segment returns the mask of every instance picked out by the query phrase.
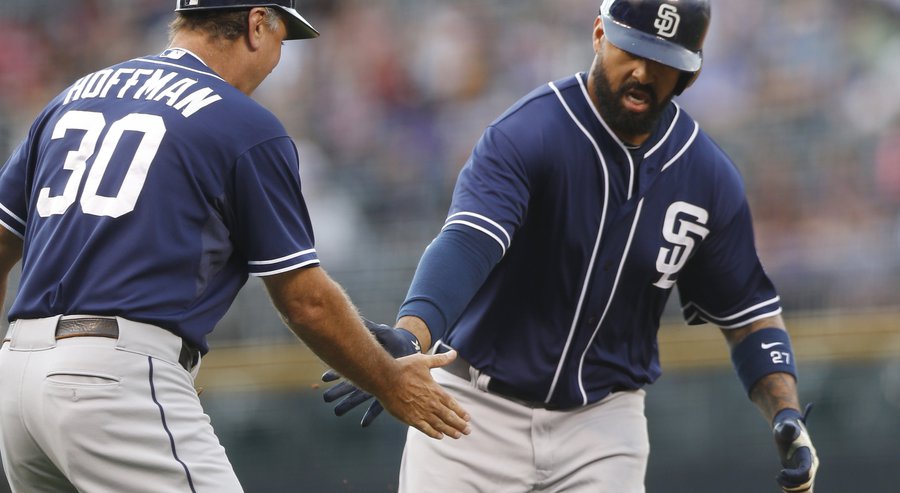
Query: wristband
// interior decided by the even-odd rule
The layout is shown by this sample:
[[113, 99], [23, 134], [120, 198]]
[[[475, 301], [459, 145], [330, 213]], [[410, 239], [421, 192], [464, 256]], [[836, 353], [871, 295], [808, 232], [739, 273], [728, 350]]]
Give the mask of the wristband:
[[731, 358], [735, 369], [748, 395], [749, 395], [754, 385], [763, 377], [772, 373], [782, 372], [791, 374], [796, 380], [797, 376], [795, 363], [789, 335], [785, 330], [777, 328], [766, 328], [752, 332], [732, 349]]

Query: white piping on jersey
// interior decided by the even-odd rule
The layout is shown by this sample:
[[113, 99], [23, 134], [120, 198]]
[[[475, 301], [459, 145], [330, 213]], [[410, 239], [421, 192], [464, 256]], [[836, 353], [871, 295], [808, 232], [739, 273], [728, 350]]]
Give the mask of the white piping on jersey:
[[661, 147], [663, 143], [667, 140], [677, 123], [681, 112], [680, 106], [673, 101], [672, 102], [676, 109], [675, 115], [668, 129], [659, 142], [644, 154], [644, 160], [648, 157]]
[[248, 275], [255, 277], [263, 277], [277, 274], [304, 267], [308, 265], [320, 263], [319, 259], [313, 259], [276, 270], [270, 271], [251, 273]]
[[199, 70], [194, 69], [186, 66], [173, 63], [147, 59], [145, 58], [139, 58], [135, 61], [139, 61], [154, 64], [164, 65], [186, 70], [188, 71], [213, 77], [227, 83], [224, 79], [213, 73], [205, 71]]
[[596, 338], [600, 328], [603, 323], [614, 298], [615, 293], [621, 276], [622, 271], [628, 256], [633, 238], [641, 213], [643, 202], [641, 198], [636, 209], [635, 215], [623, 253], [608, 297], [606, 305], [588, 342], [580, 358], [578, 370], [578, 383], [583, 399], [583, 405], [587, 405], [588, 399], [584, 386], [583, 375], [584, 362], [587, 354]]
[[24, 240], [24, 235], [21, 234], [5, 222], [1, 220], [0, 221], [0, 225], [1, 225], [6, 229], [16, 236], [23, 240]]
[[490, 237], [496, 241], [499, 245], [501, 249], [501, 257], [505, 256], [506, 248], [501, 240], [498, 236], [491, 232], [486, 228], [468, 221], [457, 220], [447, 222], [442, 228], [441, 231], [442, 231], [448, 226], [452, 224], [459, 224], [467, 226], [482, 232]]
[[765, 318], [774, 316], [778, 315], [782, 313], [782, 307], [777, 308], [777, 309], [767, 312], [761, 314], [744, 320], [739, 323], [729, 325], [725, 325], [717, 324], [721, 329], [730, 329], [739, 328]]
[[313, 248], [294, 253], [286, 256], [274, 259], [269, 260], [255, 261], [248, 261], [248, 265], [268, 265], [282, 262], [300, 256], [316, 252], [317, 251]]
[[680, 158], [683, 153], [689, 148], [697, 136], [699, 132], [699, 125], [695, 120], [694, 124], [694, 128], [692, 134], [681, 149], [667, 162], [661, 167], [660, 172], [664, 171], [667, 168]]
[[23, 219], [19, 217], [9, 209], [7, 207], [2, 204], [0, 204], [0, 209], [6, 213], [11, 217], [17, 221], [22, 225], [25, 227], [26, 223]]
[[630, 152], [624, 144], [611, 129], [603, 119], [591, 100], [586, 87], [579, 73], [575, 75], [587, 104], [591, 109], [598, 120], [609, 135], [620, 148], [628, 160], [629, 166], [629, 175], [627, 197], [630, 200], [634, 186], [635, 166]]
[[696, 311], [685, 321], [689, 324], [699, 318], [699, 312]]
[[[549, 85], [572, 120], [591, 143], [599, 159], [604, 176], [603, 206], [600, 223], [595, 242], [574, 315], [570, 326], [569, 333], [558, 363], [556, 371], [549, 390], [545, 398], [545, 402], [549, 402], [558, 383], [565, 360], [572, 343], [584, 302], [598, 253], [607, 213], [609, 194], [609, 174], [604, 157], [596, 141], [575, 116], [567, 104], [558, 88], [551, 81]], [[580, 76], [576, 73], [576, 78], [580, 80]]]
[[[15, 214], [5, 206], [2, 204], [0, 204], [0, 209], [12, 218], [18, 222], [24, 227], [26, 224], [24, 220]], [[0, 225], [1, 225], [19, 238], [24, 240], [24, 235], [19, 233], [15, 228], [0, 219]]]
[[782, 310], [780, 307], [776, 309], [740, 322], [736, 324], [726, 325], [725, 322], [731, 321], [758, 309], [780, 301], [780, 296], [775, 297], [747, 308], [737, 313], [724, 317], [715, 317], [692, 301], [683, 307], [683, 312], [692, 308], [702, 315], [701, 319], [714, 323], [722, 328], [736, 328], [769, 316], [773, 316], [779, 314]]
[[[506, 239], [506, 243], [501, 242], [501, 247], [505, 251], [511, 244], [511, 238], [508, 232], [497, 222], [485, 216], [476, 213], [463, 211], [464, 212], [458, 212], [449, 216], [446, 221], [448, 221], [453, 218], [461, 215], [474, 217], [483, 221], [493, 226], [498, 230], [503, 233]], [[452, 222], [446, 222], [443, 229]], [[492, 235], [499, 241], [501, 241], [496, 236]]]

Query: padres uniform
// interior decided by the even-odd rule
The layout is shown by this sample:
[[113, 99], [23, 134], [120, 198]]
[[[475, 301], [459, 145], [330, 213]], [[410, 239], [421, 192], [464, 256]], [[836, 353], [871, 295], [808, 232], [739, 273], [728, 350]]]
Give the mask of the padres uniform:
[[[632, 491], [617, 488], [616, 477], [627, 477], [622, 486], [642, 481], [648, 448], [641, 389], [661, 376], [656, 337], [665, 303], [677, 285], [685, 321], [691, 324], [708, 322], [728, 329], [781, 313], [779, 298], [759, 262], [754, 246], [750, 213], [740, 175], [728, 157], [678, 104], [670, 102], [648, 140], [632, 149], [616, 137], [590, 101], [585, 73], [542, 86], [515, 104], [486, 129], [459, 176], [443, 231], [425, 253], [422, 262], [449, 241], [479, 253], [483, 281], [473, 298], [448, 309], [439, 279], [423, 280], [420, 266], [399, 316], [414, 315], [426, 321], [440, 351], [451, 346], [462, 357], [456, 365], [432, 372], [472, 414], [473, 433], [464, 440], [436, 442], [410, 431], [401, 469], [401, 492], [452, 491], [562, 491]], [[606, 474], [582, 475], [581, 465], [610, 463]]]
[[[250, 275], [263, 276], [318, 264], [312, 228], [301, 193], [297, 149], [275, 116], [214, 73], [196, 55], [181, 49], [169, 49], [161, 54], [133, 60], [86, 75], [64, 90], [40, 115], [0, 173], [0, 224], [24, 240], [21, 282], [9, 315], [12, 322], [0, 355], [0, 438], [4, 455], [8, 475], [13, 485], [46, 484], [46, 491], [69, 491], [61, 471], [79, 491], [240, 491], [240, 485], [201, 408], [189, 371], [196, 372], [197, 354], [208, 351], [206, 339]], [[61, 328], [70, 336], [80, 331], [106, 331], [107, 337], [59, 337]]]

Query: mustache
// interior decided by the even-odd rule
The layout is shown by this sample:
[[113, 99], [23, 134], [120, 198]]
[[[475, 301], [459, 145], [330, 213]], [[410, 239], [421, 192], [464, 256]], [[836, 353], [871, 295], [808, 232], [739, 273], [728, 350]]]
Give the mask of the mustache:
[[650, 84], [642, 84], [631, 79], [622, 85], [617, 92], [618, 97], [624, 96], [628, 91], [635, 90], [645, 92], [648, 96], [652, 106], [656, 106], [659, 100], [655, 90]]

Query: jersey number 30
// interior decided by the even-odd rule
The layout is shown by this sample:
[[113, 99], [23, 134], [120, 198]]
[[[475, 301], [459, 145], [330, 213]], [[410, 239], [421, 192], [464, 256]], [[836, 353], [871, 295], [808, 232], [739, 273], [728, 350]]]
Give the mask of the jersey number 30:
[[[112, 123], [97, 150], [99, 138], [106, 126], [106, 121], [102, 113], [72, 110], [64, 114], [54, 126], [52, 140], [63, 138], [68, 130], [81, 130], [85, 132], [77, 149], [67, 153], [63, 168], [72, 171], [61, 195], [51, 196], [49, 186], [40, 189], [36, 205], [37, 211], [41, 217], [65, 213], [76, 200], [87, 166], [87, 161], [97, 152], [96, 156], [85, 181], [80, 201], [81, 208], [84, 213], [100, 216], [119, 217], [133, 210], [145, 182], [149, 170], [166, 130], [161, 116], [137, 113], [130, 114]], [[98, 189], [112, 157], [123, 135], [127, 131], [140, 133], [142, 136], [117, 194], [111, 197], [98, 194]]]

